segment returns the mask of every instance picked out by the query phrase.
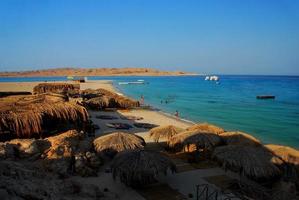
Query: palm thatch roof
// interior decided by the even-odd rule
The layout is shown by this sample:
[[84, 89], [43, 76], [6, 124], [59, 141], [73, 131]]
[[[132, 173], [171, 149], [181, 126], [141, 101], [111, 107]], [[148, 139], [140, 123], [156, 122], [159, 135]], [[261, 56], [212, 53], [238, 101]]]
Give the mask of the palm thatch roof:
[[172, 125], [169, 125], [165, 126], [161, 126], [151, 129], [149, 133], [150, 137], [151, 137], [155, 140], [154, 141], [158, 142], [160, 138], [168, 139], [167, 140], [167, 141], [173, 136], [183, 131], [183, 129], [177, 127]]
[[281, 164], [281, 161], [281, 160], [283, 161], [289, 164], [295, 165], [295, 166], [299, 167], [299, 151], [293, 148], [287, 146], [283, 146], [279, 145], [269, 144], [270, 145], [265, 145], [265, 149], [266, 148], [270, 151], [275, 155], [281, 159], [280, 160], [276, 159], [272, 161], [277, 164]]
[[94, 109], [115, 108], [122, 108], [126, 109], [129, 108], [138, 107], [140, 106], [139, 102], [127, 97], [122, 96], [107, 90], [103, 89], [100, 88], [95, 90], [89, 89], [82, 91], [82, 95], [85, 100], [83, 101], [84, 105], [88, 106], [88, 108]]
[[221, 139], [217, 134], [205, 132], [198, 132], [189, 136], [183, 140], [183, 144], [184, 146], [193, 145], [191, 144], [195, 145], [197, 150], [202, 149], [210, 149], [220, 144], [221, 144], [222, 140]]
[[158, 152], [155, 152], [143, 150], [133, 150], [129, 151], [125, 151], [119, 154], [115, 157], [111, 166], [113, 178], [119, 177], [120, 181], [129, 186], [134, 187], [142, 187], [149, 184], [156, 182], [157, 177], [161, 174], [167, 175], [168, 169], [175, 173], [176, 169], [175, 164], [167, 157]]
[[98, 88], [97, 90], [96, 88], [96, 92], [98, 92], [100, 94], [110, 96], [114, 96], [119, 95], [115, 93], [108, 90], [102, 88]]
[[107, 135], [101, 136], [95, 139], [93, 142], [95, 149], [98, 153], [102, 152], [112, 156], [119, 152], [127, 150], [142, 148], [145, 146], [145, 141], [140, 137], [136, 135], [128, 133], [120, 132], [114, 132], [116, 133], [111, 133]]
[[190, 127], [185, 130], [189, 131], [198, 130], [211, 133], [220, 134], [224, 132], [225, 132], [225, 130], [221, 128], [211, 124], [205, 123], [199, 123], [201, 124], [197, 124]]
[[56, 93], [66, 94], [69, 91], [73, 91], [71, 92], [77, 91], [75, 92], [79, 93], [80, 86], [79, 84], [61, 83], [41, 83], [39, 84], [33, 88], [33, 93], [36, 94], [40, 94], [49, 92]]
[[140, 105], [139, 101], [136, 101], [130, 98], [118, 95], [118, 96], [113, 97], [116, 104], [114, 105], [118, 108], [123, 108], [125, 109], [130, 108], [139, 107]]
[[183, 146], [183, 141], [190, 136], [194, 135], [194, 134], [198, 133], [198, 131], [194, 131], [194, 130], [192, 131], [184, 131], [173, 136], [169, 139], [168, 143], [169, 147], [173, 148], [174, 149], [180, 150]]
[[221, 133], [221, 137], [225, 142], [226, 144], [231, 145], [243, 145], [248, 146], [246, 145], [255, 146], [260, 146], [261, 144], [261, 142], [259, 140], [252, 136], [248, 134], [241, 132], [238, 131], [234, 132], [227, 132]]
[[66, 125], [70, 123], [80, 125], [88, 120], [88, 114], [85, 108], [79, 105], [74, 103], [66, 102], [65, 97], [60, 95], [42, 94], [39, 95], [11, 96], [0, 99], [0, 136], [6, 136], [14, 138], [28, 138], [33, 137], [40, 136], [48, 129], [54, 128], [56, 124], [57, 125], [62, 124]]
[[91, 99], [84, 101], [83, 100], [83, 105], [91, 109], [98, 110], [96, 109], [102, 110], [100, 109], [108, 108], [110, 104], [110, 102], [112, 99], [106, 96], [102, 96], [98, 97], [92, 98]]
[[281, 174], [280, 170], [271, 162], [273, 154], [265, 149], [260, 147], [247, 146], [237, 145], [229, 145], [227, 146], [216, 147], [213, 153], [213, 157], [217, 159], [222, 164], [225, 169], [229, 168], [233, 170], [233, 171], [237, 171], [246, 176], [255, 179], [267, 179], [275, 177]]
[[0, 92], [0, 98], [9, 96], [22, 95], [31, 95], [32, 93], [31, 92], [23, 91], [6, 91], [4, 92]]

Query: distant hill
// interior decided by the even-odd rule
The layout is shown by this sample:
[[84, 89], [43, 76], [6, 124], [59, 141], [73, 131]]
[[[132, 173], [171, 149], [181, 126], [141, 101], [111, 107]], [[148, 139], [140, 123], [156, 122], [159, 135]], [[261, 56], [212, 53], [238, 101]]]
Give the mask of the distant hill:
[[0, 76], [3, 77], [30, 77], [35, 76], [33, 77], [40, 76], [172, 76], [191, 75], [195, 75], [195, 74], [178, 71], [162, 71], [149, 68], [55, 68], [57, 69], [53, 69], [37, 70], [31, 71], [9, 72], [0, 72]]

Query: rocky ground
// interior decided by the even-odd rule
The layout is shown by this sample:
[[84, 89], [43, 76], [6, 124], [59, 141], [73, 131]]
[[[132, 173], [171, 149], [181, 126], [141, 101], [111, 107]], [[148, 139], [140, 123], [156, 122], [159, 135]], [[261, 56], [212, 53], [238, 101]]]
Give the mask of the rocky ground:
[[84, 177], [91, 176], [97, 176], [98, 169], [102, 164], [102, 160], [93, 149], [92, 144], [92, 139], [86, 137], [83, 132], [79, 133], [75, 130], [71, 130], [61, 134], [43, 139], [16, 139], [4, 143], [0, 143], [0, 193], [1, 199], [109, 199], [109, 194], [95, 184], [84, 184], [78, 181], [74, 181], [71, 177], [75, 175]]

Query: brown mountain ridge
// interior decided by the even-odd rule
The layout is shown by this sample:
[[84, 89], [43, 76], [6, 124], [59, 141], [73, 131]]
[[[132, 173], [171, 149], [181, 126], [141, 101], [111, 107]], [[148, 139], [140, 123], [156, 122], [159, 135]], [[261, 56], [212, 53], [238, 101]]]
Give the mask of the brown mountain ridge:
[[163, 71], [150, 68], [57, 68], [53, 69], [35, 70], [29, 71], [7, 72], [0, 72], [0, 76], [3, 77], [17, 77], [48, 76], [175, 76], [190, 75], [194, 75], [196, 74], [179, 71]]

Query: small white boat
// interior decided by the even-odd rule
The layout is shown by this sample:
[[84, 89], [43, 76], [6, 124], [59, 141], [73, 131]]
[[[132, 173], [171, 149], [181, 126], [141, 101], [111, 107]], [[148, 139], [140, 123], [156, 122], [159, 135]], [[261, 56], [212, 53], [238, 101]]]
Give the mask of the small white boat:
[[132, 82], [120, 82], [117, 84], [122, 85], [136, 84], [146, 84], [144, 82], [138, 81], [134, 81]]
[[140, 80], [142, 79], [136, 81], [140, 82], [144, 82], [144, 80]]
[[209, 80], [212, 81], [219, 81], [219, 77], [217, 76], [211, 76]]
[[211, 77], [207, 76], [206, 75], [205, 80], [210, 80], [210, 78]]

